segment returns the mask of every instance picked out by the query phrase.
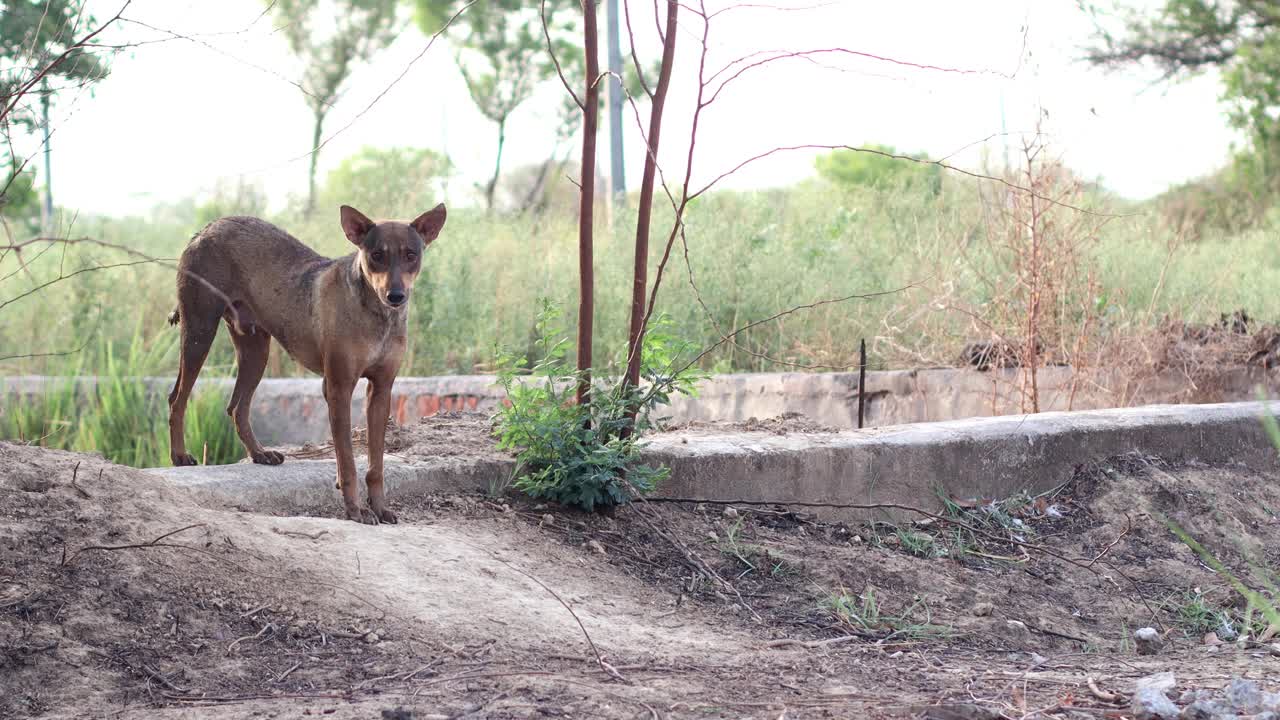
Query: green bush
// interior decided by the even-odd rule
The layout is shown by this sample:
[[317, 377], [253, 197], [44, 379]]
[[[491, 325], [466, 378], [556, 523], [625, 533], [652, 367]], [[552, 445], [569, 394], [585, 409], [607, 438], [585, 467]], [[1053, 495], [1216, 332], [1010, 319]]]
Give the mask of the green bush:
[[941, 192], [942, 180], [942, 168], [928, 161], [927, 156], [916, 153], [898, 153], [892, 146], [873, 144], [865, 147], [871, 152], [849, 149], [838, 149], [818, 157], [815, 163], [819, 176], [839, 185], [877, 187], [883, 189], [895, 188], [937, 196]]
[[[580, 377], [567, 354], [570, 344], [559, 324], [562, 314], [545, 301], [536, 326], [535, 350], [540, 354], [526, 380], [518, 375], [528, 364], [526, 356], [501, 353], [498, 377], [510, 404], [498, 412], [496, 430], [499, 448], [517, 451], [517, 466], [513, 472], [514, 488], [533, 497], [590, 510], [627, 503], [634, 495], [648, 493], [669, 474], [669, 469], [639, 464], [640, 436], [655, 425], [651, 413], [677, 392], [692, 393], [699, 374], [677, 367], [681, 353], [689, 348], [671, 335], [668, 327], [660, 320], [646, 336], [642, 360], [642, 388], [624, 391], [621, 381], [612, 385], [597, 377], [589, 405], [576, 404], [575, 394]], [[627, 416], [628, 406], [640, 408], [634, 424]], [[633, 431], [626, 437], [622, 436], [625, 429]]]

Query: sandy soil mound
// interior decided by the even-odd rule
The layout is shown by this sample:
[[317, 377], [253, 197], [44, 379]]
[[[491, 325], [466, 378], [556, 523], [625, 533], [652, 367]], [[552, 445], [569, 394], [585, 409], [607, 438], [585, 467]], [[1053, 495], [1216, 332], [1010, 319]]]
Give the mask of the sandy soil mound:
[[[401, 499], [402, 525], [370, 527], [324, 517], [282, 517], [205, 509], [162, 480], [93, 457], [0, 443], [0, 717], [531, 717], [1032, 717], [1042, 707], [1061, 717], [1097, 717], [1127, 700], [1136, 678], [1171, 669], [1182, 687], [1221, 687], [1232, 676], [1275, 677], [1280, 663], [1263, 644], [1206, 644], [1188, 609], [1190, 594], [1244, 631], [1239, 597], [1162, 523], [1166, 517], [1184, 526], [1249, 584], [1280, 565], [1280, 483], [1242, 470], [1168, 467], [1151, 458], [1128, 458], [1087, 470], [1053, 496], [955, 510], [953, 518], [905, 527], [847, 527], [778, 508], [655, 505], [621, 509], [611, 516], [588, 516], [510, 499], [448, 496]], [[1130, 633], [1145, 624], [1164, 632], [1164, 649], [1156, 656], [1135, 656]]]

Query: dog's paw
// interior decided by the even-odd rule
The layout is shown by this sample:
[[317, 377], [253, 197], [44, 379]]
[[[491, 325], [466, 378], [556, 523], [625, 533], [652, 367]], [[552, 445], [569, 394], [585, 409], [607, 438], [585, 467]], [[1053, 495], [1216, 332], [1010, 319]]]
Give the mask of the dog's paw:
[[260, 453], [255, 453], [251, 454], [252, 460], [255, 464], [274, 465], [281, 465], [284, 461], [285, 457], [281, 452], [270, 450], [265, 450]]
[[374, 513], [380, 522], [386, 524], [397, 524], [398, 520], [395, 514], [388, 509], [384, 508], [379, 511], [374, 511]]
[[175, 467], [188, 466], [195, 466], [199, 464], [192, 455], [184, 453], [184, 454], [175, 455], [171, 458]]
[[375, 525], [379, 524], [377, 516], [370, 510], [366, 508], [347, 508], [347, 519], [368, 525]]

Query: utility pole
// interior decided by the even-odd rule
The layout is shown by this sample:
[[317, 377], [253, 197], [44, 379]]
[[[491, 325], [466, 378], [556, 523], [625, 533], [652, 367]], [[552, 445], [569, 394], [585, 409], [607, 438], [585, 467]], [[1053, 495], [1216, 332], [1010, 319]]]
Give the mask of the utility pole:
[[619, 34], [620, 0], [608, 0], [607, 24], [608, 68], [611, 75], [609, 86], [609, 106], [611, 177], [610, 190], [611, 204], [621, 205], [625, 203], [626, 188], [623, 152], [623, 108], [624, 98], [621, 80], [623, 68]]
[[47, 78], [42, 78], [41, 99], [42, 117], [44, 164], [44, 188], [42, 210], [42, 228], [45, 233], [51, 232], [53, 217], [52, 185], [51, 172], [50, 120], [49, 119], [50, 95]]

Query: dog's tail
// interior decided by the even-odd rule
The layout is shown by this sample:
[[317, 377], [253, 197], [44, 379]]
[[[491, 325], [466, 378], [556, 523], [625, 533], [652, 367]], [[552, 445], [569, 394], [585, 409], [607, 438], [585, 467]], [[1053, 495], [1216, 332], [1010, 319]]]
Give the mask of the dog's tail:
[[173, 325], [177, 325], [180, 319], [179, 309], [175, 307], [175, 308], [172, 312], [168, 314], [167, 318], [168, 324]]

